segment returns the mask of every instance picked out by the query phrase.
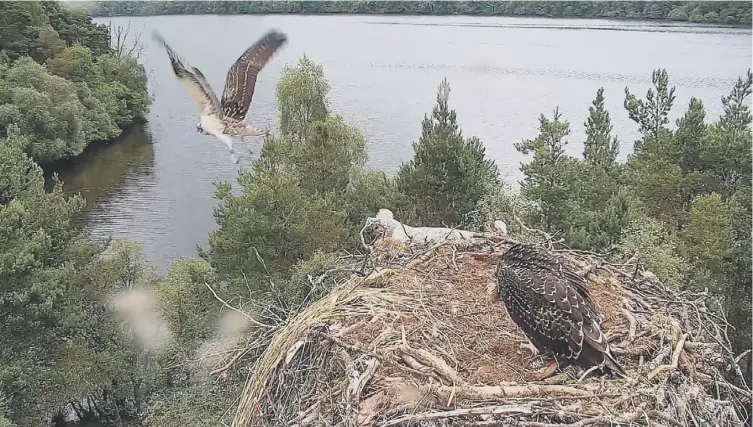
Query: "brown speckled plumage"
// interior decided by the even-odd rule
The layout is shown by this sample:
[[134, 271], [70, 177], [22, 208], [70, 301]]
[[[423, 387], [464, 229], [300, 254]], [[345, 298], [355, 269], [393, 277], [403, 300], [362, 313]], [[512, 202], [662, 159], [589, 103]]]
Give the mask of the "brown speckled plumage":
[[602, 315], [597, 311], [588, 290], [586, 281], [565, 264], [549, 253], [534, 246], [522, 244], [516, 244], [503, 254], [496, 273], [498, 294], [512, 319], [522, 330], [539, 351], [551, 351], [559, 358], [587, 369], [595, 365], [604, 364], [620, 376], [626, 374], [612, 355], [607, 340], [601, 330]]
[[163, 45], [169, 56], [173, 72], [188, 90], [192, 100], [200, 106], [200, 124], [196, 127], [204, 133], [212, 134], [225, 143], [233, 154], [231, 137], [258, 136], [269, 134], [269, 129], [261, 129], [246, 123], [247, 118], [258, 74], [279, 48], [287, 42], [286, 34], [274, 30], [268, 32], [244, 52], [229, 69], [226, 78], [222, 99], [218, 101], [217, 97], [201, 71], [197, 68], [188, 66], [155, 30], [153, 37]]
[[223, 116], [239, 121], [245, 121], [253, 95], [258, 74], [272, 56], [287, 40], [283, 33], [275, 31], [270, 31], [242, 54], [231, 67], [228, 72], [221, 102]]

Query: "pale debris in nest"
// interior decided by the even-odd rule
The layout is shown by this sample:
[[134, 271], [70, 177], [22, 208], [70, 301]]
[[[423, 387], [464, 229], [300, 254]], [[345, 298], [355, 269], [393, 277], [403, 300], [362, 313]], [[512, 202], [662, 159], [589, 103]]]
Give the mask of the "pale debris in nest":
[[388, 209], [380, 209], [376, 216], [367, 219], [365, 228], [374, 227], [381, 227], [384, 233], [383, 238], [393, 239], [405, 245], [418, 244], [434, 244], [442, 242], [462, 246], [468, 246], [477, 243], [479, 239], [498, 238], [504, 238], [507, 233], [507, 225], [500, 220], [487, 224], [488, 233], [480, 233], [444, 227], [411, 227], [394, 219], [393, 213]]

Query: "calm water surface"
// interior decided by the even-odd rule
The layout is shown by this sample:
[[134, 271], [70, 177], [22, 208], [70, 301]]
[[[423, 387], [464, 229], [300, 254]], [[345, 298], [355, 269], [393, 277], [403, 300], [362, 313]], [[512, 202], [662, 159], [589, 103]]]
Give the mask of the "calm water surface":
[[751, 30], [591, 20], [562, 20], [523, 18], [324, 16], [166, 16], [96, 19], [144, 31], [142, 59], [151, 77], [150, 87], [154, 100], [146, 125], [105, 146], [93, 147], [79, 159], [58, 171], [67, 191], [83, 193], [89, 203], [87, 224], [96, 235], [130, 239], [142, 243], [147, 259], [165, 269], [176, 255], [194, 256], [196, 243], [204, 245], [215, 224], [212, 214], [215, 205], [213, 181], [235, 181], [238, 168], [247, 167], [260, 150], [260, 140], [248, 140], [235, 146], [241, 157], [240, 165], [231, 164], [224, 144], [196, 132], [197, 110], [171, 71], [166, 54], [148, 35], [156, 28], [191, 65], [199, 67], [220, 96], [228, 66], [252, 43], [271, 27], [286, 31], [290, 41], [259, 75], [249, 122], [260, 125], [276, 121], [275, 89], [282, 66], [296, 62], [304, 53], [322, 66], [331, 86], [331, 108], [362, 129], [369, 141], [369, 166], [391, 173], [412, 156], [412, 144], [420, 135], [422, 117], [434, 106], [437, 86], [445, 76], [452, 87], [450, 102], [466, 135], [478, 135], [509, 181], [520, 180], [519, 162], [527, 160], [512, 147], [515, 142], [536, 136], [539, 114], [549, 115], [557, 106], [573, 127], [568, 151], [575, 156], [582, 152], [583, 124], [597, 89], [603, 85], [615, 132], [623, 143], [620, 158], [627, 156], [638, 131], [623, 109], [624, 87], [643, 97], [648, 90], [652, 69], [666, 67], [677, 90], [673, 119], [680, 116], [693, 95], [704, 100], [709, 119], [721, 114], [721, 96], [728, 93], [738, 76], [744, 75], [751, 63]]

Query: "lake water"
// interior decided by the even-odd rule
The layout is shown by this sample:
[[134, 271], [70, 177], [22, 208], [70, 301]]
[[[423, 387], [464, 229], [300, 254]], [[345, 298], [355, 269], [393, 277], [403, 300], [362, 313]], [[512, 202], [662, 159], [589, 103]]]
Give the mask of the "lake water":
[[513, 143], [536, 136], [539, 114], [550, 115], [557, 106], [572, 126], [569, 150], [574, 156], [582, 153], [583, 125], [598, 87], [602, 87], [621, 146], [621, 159], [628, 155], [638, 130], [623, 108], [625, 86], [644, 97], [654, 68], [666, 68], [677, 91], [673, 119], [681, 115], [692, 95], [704, 101], [710, 119], [721, 113], [721, 99], [751, 65], [751, 30], [597, 20], [515, 18], [358, 16], [173, 16], [95, 19], [143, 31], [144, 50], [141, 58], [149, 72], [154, 102], [146, 125], [105, 146], [92, 147], [83, 156], [58, 170], [67, 192], [81, 191], [90, 204], [86, 223], [96, 235], [129, 239], [142, 243], [147, 259], [164, 269], [176, 255], [194, 256], [196, 244], [205, 244], [214, 225], [213, 210], [215, 205], [213, 181], [235, 181], [238, 168], [247, 167], [259, 151], [261, 140], [249, 139], [235, 146], [241, 157], [240, 165], [231, 165], [225, 145], [196, 131], [197, 109], [173, 74], [165, 51], [148, 36], [156, 28], [186, 61], [201, 69], [219, 97], [228, 66], [252, 43], [271, 27], [286, 31], [290, 41], [259, 75], [249, 121], [258, 125], [276, 122], [275, 88], [283, 65], [295, 63], [304, 54], [323, 66], [331, 85], [331, 108], [361, 129], [368, 138], [369, 166], [392, 173], [413, 154], [411, 144], [419, 138], [423, 115], [432, 111], [439, 82], [446, 76], [451, 86], [450, 103], [466, 136], [477, 135], [509, 181], [520, 180], [519, 165], [525, 158], [514, 149]]

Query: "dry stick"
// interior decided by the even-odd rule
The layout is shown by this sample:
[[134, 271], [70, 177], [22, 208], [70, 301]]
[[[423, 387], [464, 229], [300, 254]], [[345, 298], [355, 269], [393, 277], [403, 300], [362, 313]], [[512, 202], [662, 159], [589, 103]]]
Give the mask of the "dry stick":
[[333, 336], [322, 332], [314, 330], [309, 330], [309, 334], [315, 335], [323, 339], [348, 350], [364, 354], [373, 357], [377, 359], [381, 359], [380, 355], [372, 353], [361, 347], [353, 344], [348, 343], [339, 338]]
[[598, 386], [576, 388], [576, 387], [560, 385], [546, 385], [528, 384], [526, 385], [490, 386], [461, 386], [457, 387], [443, 386], [434, 387], [432, 391], [439, 396], [448, 396], [454, 392], [457, 397], [468, 398], [478, 398], [485, 399], [537, 397], [555, 395], [571, 397], [589, 398], [594, 396], [593, 390]]
[[687, 338], [688, 338], [688, 334], [686, 332], [678, 342], [676, 346], [673, 354], [672, 363], [668, 365], [660, 365], [647, 375], [647, 379], [651, 380], [657, 376], [660, 373], [666, 370], [675, 370], [678, 366], [680, 354], [683, 350], [684, 345]]
[[250, 315], [242, 310], [232, 306], [220, 297], [218, 295], [209, 284], [205, 281], [205, 286], [209, 289], [215, 298], [228, 308], [241, 314], [247, 318], [253, 324], [259, 327], [270, 329], [275, 329], [278, 327], [264, 324], [255, 319]]
[[582, 374], [578, 380], [578, 383], [581, 383], [588, 375], [594, 371], [599, 368], [599, 365], [595, 365], [587, 370]]
[[233, 364], [250, 350], [250, 347], [246, 347], [246, 348], [240, 351], [224, 366], [220, 368], [218, 368], [214, 370], [209, 373], [210, 376], [219, 374], [229, 369]]
[[739, 364], [740, 360], [744, 357], [748, 355], [753, 350], [749, 349], [747, 350], [746, 350], [736, 357], [735, 356], [734, 362], [737, 364]]
[[515, 214], [514, 218], [518, 223], [522, 229], [528, 232], [541, 234], [546, 240], [549, 244], [550, 250], [552, 246], [552, 244], [553, 236], [546, 232], [542, 230], [536, 229], [532, 229], [525, 225], [521, 219], [516, 215]]
[[643, 417], [656, 418], [666, 422], [677, 427], [684, 427], [684, 425], [657, 410], [651, 410], [643, 412], [636, 412], [625, 415], [617, 419], [604, 416], [599, 416], [585, 419], [575, 423], [567, 424], [554, 424], [535, 422], [522, 422], [518, 424], [521, 427], [582, 427], [596, 425], [604, 425], [611, 426], [617, 423], [627, 424], [631, 424]]
[[437, 412], [405, 416], [385, 423], [380, 426], [385, 427], [401, 424], [408, 422], [434, 420], [465, 416], [518, 413], [519, 414], [531, 414], [532, 410], [530, 406], [508, 405], [498, 405], [494, 406], [480, 407], [474, 408], [458, 409], [449, 411]]
[[621, 311], [626, 318], [628, 319], [629, 323], [629, 332], [628, 336], [630, 343], [634, 340], [636, 333], [636, 328], [637, 322], [635, 318], [630, 311], [623, 308]]
[[426, 350], [422, 349], [417, 349], [404, 345], [399, 348], [400, 352], [407, 354], [415, 359], [422, 364], [432, 368], [443, 378], [455, 384], [463, 384], [464, 382], [452, 368], [443, 360]]

